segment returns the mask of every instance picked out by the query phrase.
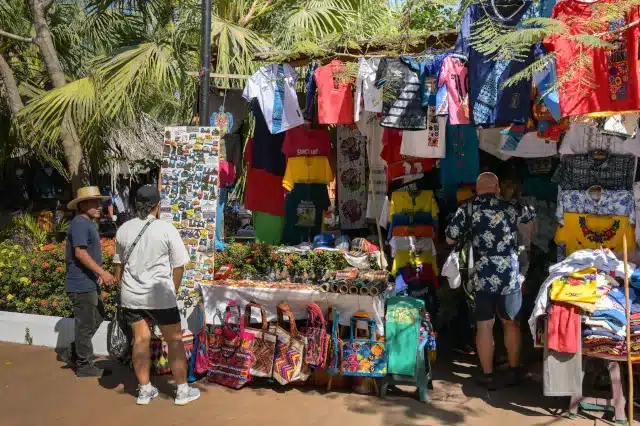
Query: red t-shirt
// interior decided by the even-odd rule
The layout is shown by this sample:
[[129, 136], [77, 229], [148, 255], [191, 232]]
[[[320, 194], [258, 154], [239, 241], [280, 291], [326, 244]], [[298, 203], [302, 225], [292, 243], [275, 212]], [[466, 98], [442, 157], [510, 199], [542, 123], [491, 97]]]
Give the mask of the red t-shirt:
[[265, 170], [252, 168], [251, 164], [253, 141], [250, 137], [245, 150], [245, 155], [248, 165], [245, 188], [244, 207], [250, 210], [267, 213], [279, 216], [284, 216], [285, 212], [284, 207], [285, 191], [282, 185], [283, 177], [274, 175]]
[[[634, 111], [640, 109], [640, 93], [638, 79], [638, 38], [640, 34], [640, 27], [636, 26], [612, 37], [609, 41], [616, 46], [612, 51], [601, 48], [583, 48], [583, 54], [591, 58], [583, 71], [573, 66], [580, 54], [580, 46], [561, 34], [551, 36], [544, 40], [544, 47], [550, 52], [556, 52], [557, 77], [563, 76], [572, 69], [575, 75], [571, 80], [564, 82], [559, 90], [560, 109], [563, 117], [600, 112], [611, 112]], [[601, 28], [589, 29], [582, 28], [581, 22], [590, 18], [595, 8], [607, 3], [613, 3], [614, 0], [601, 0], [594, 3], [588, 3], [577, 0], [565, 0], [556, 4], [551, 17], [566, 23], [569, 28], [568, 36], [583, 33], [594, 34], [618, 29], [640, 18], [640, 9], [635, 8], [624, 17], [603, 24]]]
[[283, 154], [287, 157], [312, 156], [331, 156], [331, 140], [328, 130], [324, 129], [317, 129], [309, 128], [303, 125], [294, 128], [287, 131], [282, 149]]
[[437, 159], [431, 158], [422, 158], [406, 156], [400, 154], [402, 139], [402, 131], [397, 129], [389, 128], [384, 128], [382, 140], [383, 148], [380, 156], [387, 164], [386, 166], [388, 182], [403, 176], [431, 171], [436, 163]]
[[338, 60], [335, 60], [330, 63], [317, 69], [314, 74], [318, 91], [318, 120], [320, 124], [354, 124], [353, 95], [353, 88], [351, 83], [335, 83], [333, 77], [334, 73], [346, 72], [346, 66]]

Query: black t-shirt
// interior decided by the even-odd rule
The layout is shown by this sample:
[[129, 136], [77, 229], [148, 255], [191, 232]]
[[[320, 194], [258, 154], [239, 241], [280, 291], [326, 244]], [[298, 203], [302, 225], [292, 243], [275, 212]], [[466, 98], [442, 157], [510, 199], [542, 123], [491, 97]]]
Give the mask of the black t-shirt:
[[285, 241], [287, 244], [294, 245], [304, 242], [311, 242], [315, 236], [320, 233], [322, 224], [323, 212], [328, 209], [330, 203], [327, 186], [326, 184], [305, 184], [297, 183], [291, 192], [286, 196], [285, 203]]
[[422, 86], [418, 72], [413, 70], [399, 59], [384, 59], [380, 61], [376, 77], [377, 84], [383, 86], [382, 115], [381, 126], [410, 130], [426, 130], [426, 115], [422, 103]]
[[259, 105], [257, 98], [254, 98], [251, 102], [251, 108], [255, 117], [254, 142], [252, 152], [252, 168], [265, 170], [270, 173], [276, 176], [284, 176], [286, 167], [286, 158], [282, 152], [282, 148], [285, 136], [285, 132], [274, 134], [270, 132]]

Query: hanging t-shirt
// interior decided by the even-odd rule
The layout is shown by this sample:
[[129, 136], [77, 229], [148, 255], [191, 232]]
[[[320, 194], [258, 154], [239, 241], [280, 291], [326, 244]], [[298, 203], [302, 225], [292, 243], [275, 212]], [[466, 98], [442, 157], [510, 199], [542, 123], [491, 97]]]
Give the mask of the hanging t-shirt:
[[534, 61], [533, 47], [527, 57], [522, 60], [495, 60], [492, 56], [479, 52], [468, 42], [477, 22], [490, 18], [498, 25], [517, 29], [521, 29], [524, 21], [537, 15], [537, 7], [532, 0], [512, 0], [498, 4], [486, 1], [470, 4], [464, 15], [456, 48], [456, 53], [460, 53], [468, 58], [469, 80], [470, 117], [475, 126], [506, 126], [512, 123], [526, 123], [531, 113], [531, 80], [523, 79], [508, 87], [502, 86], [505, 81], [521, 71]]
[[[353, 88], [351, 83], [347, 82], [341, 82], [340, 79], [347, 79], [345, 63], [335, 60], [330, 63], [315, 70], [314, 74], [318, 92], [318, 122], [321, 124], [350, 124], [354, 122]], [[340, 77], [341, 73], [346, 75]]]
[[437, 160], [430, 158], [419, 158], [407, 156], [403, 156], [400, 152], [402, 141], [402, 131], [388, 128], [384, 130], [383, 139], [383, 147], [381, 157], [386, 163], [387, 174], [387, 178], [389, 182], [395, 179], [400, 178], [406, 175], [411, 175], [418, 174], [432, 170]]
[[330, 202], [328, 194], [327, 185], [323, 184], [296, 184], [292, 191], [286, 196], [285, 244], [295, 245], [305, 242], [311, 242], [315, 236], [321, 232], [322, 219], [324, 210], [328, 209]]
[[338, 143], [337, 154], [337, 174], [340, 226], [342, 230], [366, 228], [366, 182], [365, 178], [366, 166], [366, 139], [356, 130], [341, 124], [337, 129], [337, 139]]
[[527, 158], [549, 157], [557, 154], [557, 143], [547, 140], [539, 138], [536, 132], [530, 132], [522, 135], [514, 133], [504, 134], [503, 132], [502, 139], [503, 143], [500, 152], [514, 157]]
[[362, 111], [375, 112], [382, 112], [382, 89], [376, 86], [376, 75], [380, 60], [379, 58], [369, 58], [371, 59], [360, 58], [358, 72], [355, 85], [354, 106], [354, 121], [358, 121], [361, 119]]
[[360, 120], [356, 122], [356, 125], [361, 134], [367, 138], [367, 149], [368, 163], [370, 167], [384, 167], [386, 163], [380, 158], [383, 147], [382, 141], [384, 132], [385, 129], [380, 125], [380, 121], [379, 114], [371, 112], [365, 112], [360, 115]]
[[303, 125], [286, 131], [284, 142], [282, 149], [283, 154], [287, 157], [312, 156], [331, 156], [331, 139], [328, 130], [323, 128], [317, 129], [307, 127]]
[[440, 73], [438, 87], [446, 87], [449, 121], [452, 124], [469, 124], [469, 109], [468, 86], [468, 69], [466, 65], [460, 58], [450, 55], [444, 59]]
[[478, 151], [479, 147], [478, 142], [477, 133], [473, 126], [468, 124], [464, 125], [446, 125], [446, 156], [440, 160], [440, 179], [443, 187], [456, 188], [460, 184], [471, 184], [476, 182], [479, 171], [479, 156]]
[[282, 243], [285, 217], [281, 215], [274, 215], [257, 211], [253, 211], [253, 224], [256, 242], [272, 245], [278, 245]]
[[265, 170], [252, 168], [252, 152], [254, 144], [253, 139], [249, 139], [245, 151], [245, 157], [248, 163], [246, 179], [244, 206], [248, 209], [254, 211], [258, 211], [280, 216], [284, 215], [284, 206], [285, 192], [282, 183], [282, 177], [271, 174]]
[[632, 190], [636, 169], [637, 158], [629, 155], [620, 155], [592, 153], [593, 154], [578, 154], [564, 155], [551, 180], [558, 184], [562, 189], [585, 190], [593, 186], [599, 186], [605, 189]]
[[221, 134], [234, 133], [238, 133], [240, 130], [247, 112], [246, 102], [240, 90], [232, 89], [217, 91], [209, 95], [209, 108], [210, 122], [212, 127], [217, 127]]
[[572, 123], [568, 131], [566, 132], [559, 150], [559, 154], [585, 154], [592, 151], [597, 150], [607, 151], [614, 154], [630, 154], [636, 156], [640, 156], [640, 138], [636, 137], [630, 138], [615, 135], [611, 133], [598, 128], [598, 126], [579, 123]]
[[303, 124], [304, 120], [298, 104], [298, 100], [294, 86], [299, 74], [288, 64], [273, 64], [259, 69], [248, 81], [243, 92], [243, 97], [249, 101], [257, 99], [270, 132], [274, 134], [280, 133]]
[[[563, 84], [560, 93], [560, 109], [563, 117], [596, 113], [607, 115], [612, 112], [635, 111], [640, 109], [640, 97], [638, 55], [640, 27], [636, 25], [622, 32], [617, 33], [608, 41], [614, 45], [613, 49], [591, 47], [586, 48], [575, 40], [576, 35], [612, 32], [621, 29], [640, 18], [640, 9], [634, 7], [624, 16], [620, 16], [608, 22], [603, 22], [600, 28], [587, 28], [584, 23], [589, 22], [595, 10], [615, 0], [602, 0], [595, 2], [575, 0], [560, 1], [554, 8], [552, 17], [568, 25], [568, 32], [564, 34], [557, 33], [545, 39], [544, 44], [548, 51], [556, 54], [556, 64], [558, 75], [563, 76], [572, 72], [571, 78]], [[576, 60], [580, 57], [587, 57], [587, 63], [582, 67], [576, 67]]]
[[447, 117], [438, 117], [435, 113], [435, 107], [429, 105], [428, 110], [428, 126], [427, 130], [413, 131], [406, 130], [402, 132], [402, 140], [400, 152], [402, 156], [409, 156], [421, 158], [444, 158], [446, 150], [446, 127]]
[[394, 214], [406, 214], [413, 216], [417, 213], [430, 213], [432, 218], [437, 221], [439, 210], [438, 205], [434, 196], [433, 191], [421, 191], [417, 193], [414, 193], [406, 191], [397, 191], [392, 194], [390, 201], [388, 221], [391, 222]]
[[596, 197], [593, 197], [589, 190], [562, 190], [558, 192], [556, 218], [559, 224], [564, 224], [564, 213], [576, 213], [619, 216], [628, 216], [630, 224], [635, 225], [636, 221], [635, 217], [636, 213], [634, 195], [632, 191], [626, 190], [612, 190], [602, 189]]
[[419, 74], [401, 60], [382, 58], [380, 62], [376, 77], [377, 85], [383, 87], [381, 126], [411, 130], [424, 130], [426, 126], [426, 115], [422, 105], [421, 87]]
[[251, 159], [252, 168], [265, 170], [274, 175], [283, 176], [286, 168], [286, 158], [282, 152], [282, 148], [285, 136], [285, 133], [272, 134], [269, 130], [257, 100], [253, 98], [251, 106], [255, 119], [255, 123], [253, 139], [254, 140]]
[[287, 160], [287, 166], [285, 175], [282, 181], [282, 185], [287, 191], [291, 191], [296, 183], [322, 183], [326, 185], [330, 183], [334, 177], [327, 157], [323, 156], [315, 156], [313, 157], [292, 157]]
[[636, 246], [635, 235], [635, 227], [629, 223], [629, 218], [622, 216], [604, 216], [576, 213], [564, 213], [564, 226], [558, 228], [556, 233], [555, 242], [566, 246], [566, 255], [568, 256], [576, 251], [586, 249], [598, 249], [602, 246], [618, 253], [622, 252], [623, 246], [623, 236], [626, 233], [627, 238], [628, 250], [634, 251]]

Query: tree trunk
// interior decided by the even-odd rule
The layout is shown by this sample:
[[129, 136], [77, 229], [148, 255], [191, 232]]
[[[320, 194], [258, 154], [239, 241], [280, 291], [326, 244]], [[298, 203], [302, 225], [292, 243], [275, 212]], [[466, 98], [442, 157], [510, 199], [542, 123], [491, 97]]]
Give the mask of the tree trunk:
[[18, 86], [12, 71], [9, 66], [9, 65], [5, 59], [4, 55], [0, 54], [0, 79], [1, 79], [6, 92], [11, 112], [14, 116], [24, 106], [18, 90]]
[[[66, 79], [63, 71], [52, 39], [51, 32], [46, 19], [48, 10], [52, 4], [52, 0], [29, 0], [28, 2], [35, 25], [36, 35], [34, 42], [39, 48], [49, 75], [55, 88], [63, 87], [66, 83]], [[71, 178], [72, 187], [74, 196], [78, 188], [88, 185], [89, 176], [85, 161], [81, 144], [75, 132], [74, 126], [70, 117], [65, 117], [61, 132], [62, 146]]]

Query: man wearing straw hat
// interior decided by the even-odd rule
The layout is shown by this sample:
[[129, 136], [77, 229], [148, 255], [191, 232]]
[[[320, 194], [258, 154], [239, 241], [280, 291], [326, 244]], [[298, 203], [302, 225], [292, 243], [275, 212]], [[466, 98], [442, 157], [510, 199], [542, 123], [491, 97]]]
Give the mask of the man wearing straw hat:
[[77, 197], [68, 204], [68, 209], [78, 211], [69, 228], [66, 243], [66, 272], [65, 289], [72, 301], [75, 327], [75, 341], [66, 356], [67, 363], [72, 363], [75, 357], [76, 375], [80, 377], [101, 377], [106, 372], [94, 364], [94, 359], [92, 339], [102, 322], [104, 309], [99, 292], [99, 285], [111, 285], [115, 280], [113, 276], [102, 268], [102, 260], [100, 238], [95, 222], [101, 215], [101, 204], [110, 197], [102, 196], [98, 187], [92, 186], [78, 189]]

